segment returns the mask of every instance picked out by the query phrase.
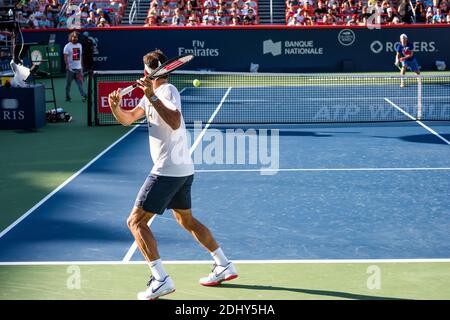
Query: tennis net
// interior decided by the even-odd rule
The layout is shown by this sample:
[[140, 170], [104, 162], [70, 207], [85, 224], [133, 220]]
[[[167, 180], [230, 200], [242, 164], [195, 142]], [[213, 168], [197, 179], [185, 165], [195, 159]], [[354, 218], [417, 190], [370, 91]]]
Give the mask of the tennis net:
[[[450, 120], [450, 74], [420, 76], [340, 74], [276, 74], [254, 73], [198, 72], [180, 71], [170, 75], [169, 81], [180, 90], [183, 116], [187, 124], [197, 122], [223, 124], [280, 124], [325, 123], [377, 122], [427, 120]], [[109, 109], [107, 96], [113, 90], [126, 87], [142, 76], [142, 71], [95, 71], [89, 82], [89, 122], [98, 125], [109, 125], [117, 123]], [[122, 108], [129, 109], [135, 107], [143, 94], [139, 88], [132, 93], [123, 97]], [[193, 87], [193, 79], [200, 79], [200, 86]], [[404, 87], [399, 87], [403, 81]]]

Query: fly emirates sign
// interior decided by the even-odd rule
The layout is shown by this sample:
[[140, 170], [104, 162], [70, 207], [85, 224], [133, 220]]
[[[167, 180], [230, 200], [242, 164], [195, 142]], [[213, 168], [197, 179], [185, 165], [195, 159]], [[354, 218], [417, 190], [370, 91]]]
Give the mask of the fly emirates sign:
[[[115, 90], [121, 88], [125, 88], [133, 84], [135, 82], [98, 82], [98, 113], [111, 113], [108, 101], [108, 95]], [[137, 106], [140, 100], [143, 96], [142, 90], [137, 89], [122, 97], [121, 107], [126, 110], [130, 110]]]

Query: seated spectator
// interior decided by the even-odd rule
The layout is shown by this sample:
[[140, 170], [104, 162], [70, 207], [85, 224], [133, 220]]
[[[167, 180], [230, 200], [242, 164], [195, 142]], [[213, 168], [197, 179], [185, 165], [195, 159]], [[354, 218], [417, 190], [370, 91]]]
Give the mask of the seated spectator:
[[105, 18], [100, 18], [99, 23], [98, 22], [97, 27], [102, 28], [110, 27], [110, 26]]
[[25, 17], [22, 11], [17, 11], [16, 14], [16, 20], [19, 24], [21, 28], [28, 28], [29, 26], [29, 20]]
[[93, 19], [89, 17], [89, 18], [86, 19], [86, 24], [83, 26], [86, 28], [94, 28], [98, 25], [96, 25], [94, 20], [91, 20]]
[[97, 10], [97, 6], [95, 2], [92, 2], [91, 4], [90, 2], [89, 11], [92, 11], [96, 12]]
[[48, 12], [50, 16], [47, 17], [52, 21], [53, 21], [53, 26], [51, 27], [56, 27], [58, 23], [59, 15], [60, 12], [62, 8], [62, 5], [57, 1], [59, 0], [51, 0], [51, 2], [48, 7]]
[[222, 10], [218, 10], [216, 14], [215, 25], [223, 26], [227, 24], [227, 20], [225, 16], [223, 11]]
[[298, 0], [298, 6], [304, 7], [302, 6], [306, 5], [304, 4], [307, 3], [311, 6], [313, 6], [314, 3], [313, 0]]
[[176, 8], [178, 8], [184, 10], [186, 6], [186, 4], [185, 0], [177, 0]]
[[194, 13], [197, 14], [198, 9], [197, 11], [193, 6], [191, 2], [189, 2], [186, 4], [185, 15], [189, 17]]
[[228, 0], [218, 0], [217, 2], [219, 7], [221, 7], [225, 9], [229, 8], [230, 6], [231, 8], [231, 3], [229, 2], [226, 1]]
[[359, 20], [359, 26], [367, 26], [368, 24], [368, 18], [365, 16], [363, 16], [362, 19]]
[[152, 15], [148, 15], [145, 21], [144, 27], [157, 26], [159, 25], [159, 16], [158, 16], [155, 14], [150, 14]]
[[314, 8], [308, 3], [310, 2], [305, 2], [303, 5], [302, 11], [304, 11], [308, 12], [309, 17], [310, 16], [314, 15]]
[[398, 16], [395, 16], [392, 22], [393, 26], [394, 25], [402, 24], [402, 22]]
[[293, 17], [293, 21], [292, 25], [302, 25], [304, 21], [304, 16], [302, 10], [302, 8], [298, 8], [296, 13]]
[[192, 26], [196, 26], [200, 25], [200, 22], [198, 17], [196, 13], [194, 12], [190, 15], [189, 16], [187, 25]]
[[188, 19], [188, 23], [187, 21], [186, 26], [198, 26], [198, 23], [196, 18], [190, 17]]
[[446, 23], [449, 24], [450, 24], [450, 12], [448, 15], [447, 13], [446, 19]]
[[321, 1], [319, 1], [316, 8], [314, 10], [314, 15], [317, 21], [322, 20], [324, 15], [326, 15], [327, 11], [328, 11], [323, 2]]
[[351, 19], [347, 21], [346, 25], [349, 26], [355, 26], [359, 25], [359, 16], [357, 14], [353, 14], [351, 17]]
[[287, 9], [286, 8], [285, 19], [286, 21], [290, 21], [292, 17], [296, 14], [296, 10], [297, 11], [293, 5], [289, 5]]
[[160, 9], [158, 7], [158, 3], [154, 2], [153, 2], [150, 7], [148, 14], [149, 15], [147, 16], [152, 15], [160, 16]]
[[410, 0], [402, 0], [398, 8], [398, 12], [399, 16], [400, 17], [402, 22], [409, 24], [410, 24], [414, 21], [412, 20], [414, 15], [413, 8], [410, 2]]
[[203, 7], [209, 9], [215, 9], [218, 5], [218, 3], [214, 0], [205, 0], [204, 4], [203, 2]]
[[415, 6], [414, 7], [415, 17], [416, 23], [425, 23], [426, 19], [426, 11], [423, 2], [423, 0], [416, 0]]
[[162, 17], [161, 19], [160, 17], [160, 21], [159, 25], [162, 26], [169, 26], [170, 22], [169, 24], [170, 17]]
[[433, 9], [432, 7], [428, 7], [427, 9], [426, 16], [426, 22], [427, 24], [431, 24], [432, 23], [432, 19], [434, 15], [433, 13]]
[[240, 16], [241, 14], [241, 8], [240, 8], [238, 3], [237, 2], [233, 2], [229, 11], [231, 15], [232, 14], [235, 13]]
[[173, 16], [173, 12], [169, 5], [169, 3], [168, 1], [164, 1], [161, 9], [160, 12], [159, 16], [162, 18], [161, 22], [163, 22], [162, 20], [165, 19], [164, 21], [168, 23], [170, 18]]
[[67, 18], [65, 17], [61, 17], [59, 20], [57, 27], [58, 28], [67, 28]]
[[258, 24], [258, 22], [257, 17], [256, 17], [252, 8], [250, 8], [247, 13], [244, 17], [243, 20], [243, 24], [246, 25], [254, 25]]
[[341, 8], [341, 13], [346, 16], [349, 16], [353, 14], [353, 9], [349, 7], [349, 6], [348, 2], [343, 2]]
[[393, 10], [392, 8], [388, 8], [387, 10], [387, 14], [384, 18], [384, 22], [388, 24], [392, 24], [393, 20], [396, 16], [396, 15]]
[[239, 26], [240, 24], [240, 18], [237, 16], [233, 16], [231, 22], [230, 26]]
[[207, 26], [211, 25], [215, 25], [215, 21], [216, 19], [214, 13], [215, 12], [211, 9], [206, 9], [205, 12], [204, 16], [202, 18], [202, 25]]
[[448, 2], [445, 0], [443, 0], [442, 2], [441, 0], [440, 7], [442, 14], [446, 14], [449, 13], [448, 6]]
[[337, 23], [337, 18], [334, 14], [332, 9], [328, 9], [328, 10], [327, 14], [323, 17], [323, 21], [322, 21], [324, 25], [336, 25]]
[[199, 9], [201, 7], [201, 3], [200, 5], [198, 0], [187, 0], [187, 3], [191, 3], [192, 7], [196, 9]]
[[175, 10], [175, 14], [172, 18], [172, 23], [170, 23], [174, 26], [184, 26], [185, 24], [185, 18], [183, 14], [183, 10], [179, 8], [176, 8]]
[[91, 20], [93, 24], [97, 25], [98, 21], [99, 23], [99, 19], [98, 17], [94, 11], [90, 11], [89, 14], [88, 19], [90, 19]]
[[90, 14], [88, 6], [83, 6], [81, 9], [80, 13], [80, 17], [83, 19], [87, 19], [89, 16], [89, 12]]
[[359, 17], [359, 21], [362, 22], [365, 18], [366, 20], [370, 18], [372, 14], [368, 12], [368, 7], [366, 6], [365, 5], [362, 9], [362, 11]]
[[244, 7], [242, 9], [240, 14], [243, 16], [247, 15], [248, 11], [252, 8], [247, 4], [244, 4]]
[[257, 9], [257, 2], [256, 2], [253, 0], [246, 0], [244, 4], [244, 5], [248, 5], [250, 8], [254, 9], [254, 13], [256, 13]]
[[445, 17], [442, 13], [440, 8], [439, 7], [436, 11], [436, 13], [432, 18], [432, 22], [433, 24], [442, 23], [445, 21]]

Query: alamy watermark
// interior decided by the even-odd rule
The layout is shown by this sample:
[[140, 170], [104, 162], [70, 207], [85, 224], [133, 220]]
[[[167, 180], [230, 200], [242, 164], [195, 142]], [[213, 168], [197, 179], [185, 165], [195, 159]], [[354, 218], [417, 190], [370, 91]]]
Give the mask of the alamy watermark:
[[[228, 129], [221, 129], [209, 128], [205, 131], [202, 122], [195, 122], [192, 134], [188, 129], [185, 137], [182, 131], [177, 135], [172, 136], [174, 140], [182, 139], [186, 139], [188, 144], [192, 146], [189, 155], [192, 159], [195, 165], [249, 165], [260, 170], [260, 174], [265, 175], [273, 175], [277, 173], [279, 168], [279, 129], [260, 129], [250, 128], [242, 129], [238, 128]], [[175, 164], [182, 164], [187, 155], [183, 154], [184, 150], [175, 148], [171, 154], [172, 160]]]
[[367, 269], [366, 273], [370, 275], [367, 279], [366, 284], [368, 289], [371, 290], [380, 290], [381, 288], [381, 269], [379, 266], [375, 265], [370, 265]]
[[70, 290], [74, 290], [74, 289], [78, 290], [81, 289], [81, 270], [79, 266], [77, 265], [71, 265], [67, 267], [66, 272], [69, 275], [66, 281], [66, 287]]

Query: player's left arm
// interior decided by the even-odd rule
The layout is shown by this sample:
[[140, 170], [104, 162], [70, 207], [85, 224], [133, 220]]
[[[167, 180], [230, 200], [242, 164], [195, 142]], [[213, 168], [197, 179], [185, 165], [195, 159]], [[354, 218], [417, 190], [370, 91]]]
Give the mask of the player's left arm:
[[414, 56], [414, 52], [412, 48], [410, 48], [409, 53], [410, 54], [403, 56], [404, 57], [400, 58], [400, 61], [406, 61], [408, 59], [412, 58]]
[[165, 105], [169, 103], [169, 101], [164, 102], [160, 99], [153, 102], [151, 99], [154, 95], [151, 81], [146, 78], [141, 78], [143, 79], [137, 80], [138, 85], [144, 92], [146, 96], [160, 116], [172, 129], [172, 130], [176, 130], [180, 127], [181, 123], [181, 114], [179, 110], [174, 106], [171, 108]]

